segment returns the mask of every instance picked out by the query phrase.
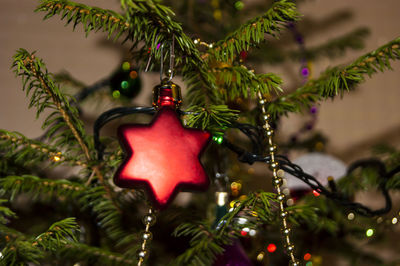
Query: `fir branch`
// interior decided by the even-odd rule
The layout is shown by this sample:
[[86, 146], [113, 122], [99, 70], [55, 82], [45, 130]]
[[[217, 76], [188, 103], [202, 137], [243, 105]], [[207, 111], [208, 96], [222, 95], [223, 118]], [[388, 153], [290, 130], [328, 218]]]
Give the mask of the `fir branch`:
[[66, 244], [76, 241], [75, 233], [79, 228], [74, 218], [67, 218], [52, 224], [47, 231], [34, 238], [28, 237], [21, 233], [14, 230], [10, 230], [0, 225], [0, 233], [10, 236], [15, 236], [16, 239], [9, 241], [2, 251], [2, 262], [6, 265], [26, 265], [26, 263], [31, 262], [39, 265], [39, 260], [45, 257], [48, 251], [49, 252], [53, 253]]
[[8, 200], [2, 199], [0, 199], [0, 223], [2, 224], [6, 224], [9, 222], [9, 218], [15, 218], [17, 217], [15, 213], [12, 210], [5, 206], [3, 206], [3, 204], [8, 202]]
[[132, 241], [132, 235], [121, 228], [121, 214], [112, 201], [108, 197], [106, 190], [101, 186], [91, 188], [75, 182], [71, 182], [67, 180], [61, 180], [43, 179], [29, 175], [21, 176], [10, 176], [0, 179], [0, 186], [2, 189], [2, 195], [6, 194], [11, 200], [15, 199], [17, 195], [24, 193], [29, 193], [32, 200], [44, 200], [48, 201], [57, 198], [63, 197], [69, 200], [78, 202], [82, 211], [90, 210], [95, 217], [99, 225], [111, 239], [117, 241], [119, 245]]
[[94, 265], [106, 265], [104, 266], [113, 265], [131, 265], [135, 264], [135, 260], [130, 259], [132, 258], [127, 258], [120, 254], [109, 251], [101, 248], [89, 246], [81, 243], [69, 243], [57, 251], [57, 255], [65, 259], [73, 260], [71, 261], [74, 262], [84, 261], [89, 262]]
[[79, 231], [79, 226], [76, 222], [76, 218], [70, 217], [72, 218], [67, 218], [52, 224], [46, 232], [41, 234], [36, 237], [32, 245], [36, 246], [36, 245], [40, 247], [45, 250], [54, 251], [67, 242], [76, 242], [75, 232]]
[[29, 262], [39, 264], [39, 260], [45, 257], [45, 252], [41, 250], [36, 246], [33, 245], [33, 239], [28, 240], [28, 238], [22, 233], [18, 231], [3, 225], [0, 225], [0, 230], [1, 240], [5, 239], [7, 241], [2, 242], [3, 249], [1, 250], [2, 256], [2, 265], [8, 265], [25, 266]]
[[274, 219], [274, 212], [270, 209], [272, 209], [272, 202], [276, 202], [276, 194], [268, 192], [261, 191], [257, 191], [248, 195], [246, 199], [240, 200], [237, 201], [233, 210], [229, 212], [223, 217], [221, 219], [220, 224], [221, 225], [217, 226], [218, 235], [223, 236], [221, 235], [225, 234], [230, 227], [234, 226], [233, 222], [236, 217], [240, 214], [249, 218], [248, 221], [251, 222], [251, 217], [256, 217], [261, 223], [266, 224], [271, 224]]
[[[73, 100], [61, 93], [59, 86], [57, 86], [49, 74], [44, 62], [40, 59], [35, 57], [35, 53], [28, 53], [25, 49], [20, 49], [14, 57], [13, 69], [16, 75], [21, 77], [23, 82], [23, 88], [27, 94], [31, 94], [31, 101], [29, 107], [37, 106], [37, 116], [47, 108], [56, 110], [47, 117], [42, 128], [51, 127], [48, 131], [48, 136], [56, 139], [55, 146], [61, 146], [78, 144], [83, 152], [88, 163], [92, 162], [89, 149], [89, 142], [85, 137], [85, 133], [83, 123], [79, 118], [78, 110], [69, 103]], [[59, 134], [55, 136], [56, 132], [66, 127], [70, 130], [64, 130]], [[74, 138], [77, 142], [72, 141]]]
[[53, 163], [57, 165], [64, 162], [74, 165], [85, 167], [88, 165], [85, 162], [79, 161], [76, 157], [72, 156], [68, 156], [68, 154], [62, 153], [54, 148], [41, 142], [29, 139], [20, 133], [16, 132], [11, 132], [4, 130], [0, 130], [0, 146], [1, 156], [4, 158], [11, 158], [23, 166], [39, 162], [48, 161]]
[[174, 36], [175, 42], [177, 45], [175, 47], [177, 55], [176, 62], [177, 65], [183, 62], [188, 63], [194, 66], [201, 62], [200, 54], [193, 42], [183, 31], [181, 24], [173, 20], [175, 14], [170, 8], [152, 0], [121, 0], [122, 7], [127, 11], [128, 22], [132, 25], [129, 35], [132, 39], [146, 42], [146, 49], [151, 48], [152, 55], [159, 59], [161, 53], [161, 49], [157, 49], [157, 46], [166, 42], [171, 42], [171, 37]]
[[[121, 0], [122, 7], [126, 10], [126, 15], [123, 16], [113, 11], [85, 5], [65, 0], [44, 0], [35, 11], [46, 11], [45, 19], [52, 17], [56, 15], [61, 15], [61, 19], [67, 19], [67, 24], [72, 23], [75, 27], [82, 22], [86, 35], [93, 31], [100, 31], [107, 32], [109, 38], [116, 32], [114, 40], [118, 39], [125, 31], [127, 34], [127, 38], [134, 41], [134, 45], [139, 41], [144, 41], [146, 50], [150, 47], [152, 52], [159, 58], [160, 52], [156, 49], [158, 44], [171, 41], [171, 36], [174, 35], [177, 46], [177, 50], [183, 55], [190, 56], [184, 59], [188, 62], [193, 60], [199, 62], [200, 60], [199, 53], [191, 39], [183, 33], [181, 25], [173, 20], [174, 13], [167, 7], [154, 1], [148, 0]], [[179, 57], [177, 61], [178, 64], [183, 57]]]
[[[126, 29], [121, 29], [117, 36], [120, 36], [122, 30], [128, 31], [128, 37], [134, 42], [134, 46], [140, 41], [144, 41], [145, 44], [142, 49], [151, 49], [151, 56], [159, 59], [162, 51], [156, 47], [161, 43], [171, 42], [171, 36], [174, 36], [176, 45], [175, 45], [177, 57], [175, 61], [176, 67], [180, 64], [184, 64], [183, 76], [187, 79], [191, 79], [191, 76], [196, 75], [196, 85], [200, 85], [203, 93], [202, 96], [207, 105], [212, 96], [215, 86], [207, 72], [199, 53], [192, 40], [188, 36], [184, 34], [181, 25], [173, 20], [174, 13], [167, 7], [156, 2], [145, 0], [121, 0], [122, 8], [126, 9], [126, 17], [123, 24]], [[75, 26], [80, 23], [84, 23], [86, 33], [99, 28], [103, 25], [103, 30], [107, 31], [110, 37], [113, 30], [120, 26], [111, 25], [109, 21], [120, 23], [124, 17], [118, 15], [111, 11], [87, 6], [64, 0], [46, 0], [39, 6], [38, 11], [44, 11], [48, 12], [45, 18], [51, 17], [62, 12], [62, 19], [66, 17], [68, 18], [67, 24], [73, 22]], [[104, 22], [100, 23], [100, 18], [105, 19], [108, 23]]]
[[227, 245], [231, 243], [231, 239], [229, 238], [223, 237], [216, 235], [209, 229], [209, 225], [202, 223], [198, 224], [182, 224], [175, 229], [173, 235], [177, 237], [182, 236], [191, 236], [192, 238], [190, 242], [191, 247], [185, 250], [185, 252], [179, 256], [173, 261], [168, 265], [211, 265], [215, 259], [218, 254], [222, 254], [224, 250], [223, 245]]
[[183, 79], [185, 81], [187, 88], [187, 93], [186, 98], [190, 105], [199, 105], [207, 107], [214, 104], [223, 104], [223, 100], [218, 91], [216, 83], [216, 77], [206, 66], [202, 66], [203, 64], [195, 66], [191, 65], [184, 65], [182, 69]]
[[214, 44], [212, 49], [209, 49], [208, 53], [201, 57], [206, 58], [211, 54], [216, 60], [226, 62], [233, 60], [240, 52], [249, 50], [251, 46], [258, 44], [264, 40], [264, 34], [269, 34], [276, 38], [280, 32], [286, 25], [289, 22], [299, 20], [299, 14], [296, 10], [295, 4], [290, 1], [282, 0], [274, 3], [266, 13], [247, 22], [234, 32], [230, 34], [224, 39]]
[[235, 207], [222, 218], [214, 230], [211, 226], [205, 223], [194, 224], [188, 223], [182, 224], [175, 229], [174, 236], [192, 236], [190, 243], [191, 247], [173, 261], [171, 265], [211, 265], [217, 255], [223, 252], [223, 247], [230, 244], [232, 240], [240, 235], [240, 230], [244, 225], [239, 225], [235, 224], [236, 218], [246, 218], [247, 223], [246, 226], [256, 226], [255, 221], [257, 220], [263, 224], [271, 224], [276, 216], [271, 210], [272, 207], [271, 202], [276, 201], [276, 194], [262, 191], [249, 194], [247, 198], [236, 202]]
[[366, 28], [360, 28], [337, 38], [335, 38], [324, 44], [319, 46], [308, 48], [304, 51], [298, 51], [289, 53], [291, 57], [297, 60], [304, 58], [308, 60], [315, 60], [319, 57], [325, 56], [331, 58], [339, 56], [344, 54], [347, 49], [358, 50], [364, 48], [364, 40], [369, 34], [369, 30]]
[[234, 99], [238, 97], [242, 97], [246, 98], [250, 96], [254, 96], [259, 91], [263, 94], [270, 94], [273, 90], [276, 94], [276, 92], [280, 92], [283, 90], [279, 87], [282, 83], [282, 79], [276, 75], [272, 73], [262, 74], [254, 74], [254, 70], [249, 70], [244, 66], [230, 66], [232, 67], [214, 68], [211, 70], [216, 74], [217, 84], [222, 83], [225, 88], [220, 91], [223, 96], [226, 100], [230, 99]]
[[308, 81], [305, 85], [289, 95], [285, 95], [270, 103], [267, 108], [269, 113], [274, 117], [285, 115], [290, 112], [299, 112], [304, 108], [309, 108], [315, 103], [324, 99], [333, 98], [338, 95], [343, 96], [344, 91], [354, 90], [356, 86], [364, 81], [366, 75], [370, 77], [374, 74], [391, 68], [391, 60], [400, 60], [400, 37], [381, 47], [359, 58], [349, 65], [344, 67], [337, 67], [327, 70], [317, 79]]
[[87, 36], [92, 31], [96, 32], [100, 30], [107, 33], [109, 39], [115, 32], [114, 40], [118, 39], [123, 33], [128, 31], [130, 25], [125, 17], [111, 10], [107, 10], [96, 7], [92, 7], [66, 0], [44, 0], [37, 8], [35, 12], [41, 11], [43, 12], [47, 12], [43, 19], [48, 19], [56, 15], [61, 15], [62, 20], [67, 19], [66, 24], [73, 23], [74, 29], [79, 23], [83, 24], [84, 30]]
[[50, 200], [55, 197], [67, 197], [71, 199], [79, 197], [86, 189], [83, 185], [75, 182], [71, 182], [67, 180], [62, 180], [42, 179], [38, 177], [29, 175], [24, 175], [22, 176], [8, 176], [0, 179], [0, 186], [2, 189], [2, 195], [7, 194], [11, 200], [14, 200], [17, 195], [24, 193], [29, 193], [33, 201], [34, 200], [39, 198], [44, 199], [48, 199]]
[[[45, 119], [44, 127], [51, 127], [47, 134], [51, 136], [57, 131], [64, 127], [70, 130], [64, 130], [58, 135], [53, 138], [60, 138], [56, 143], [57, 146], [69, 144], [75, 140], [83, 153], [87, 164], [91, 166], [94, 173], [106, 190], [109, 198], [112, 199], [112, 192], [108, 185], [105, 181], [99, 165], [94, 165], [95, 159], [91, 152], [94, 149], [86, 136], [83, 123], [79, 118], [78, 110], [69, 103], [73, 100], [65, 96], [49, 75], [46, 67], [42, 60], [35, 57], [34, 53], [30, 54], [25, 49], [20, 49], [14, 57], [14, 61], [13, 66], [17, 75], [22, 77], [24, 88], [28, 94], [32, 94], [30, 107], [34, 105], [38, 108], [37, 116], [46, 108], [57, 109]], [[114, 206], [119, 209], [117, 205]]]
[[366, 28], [359, 28], [351, 32], [328, 41], [328, 42], [312, 47], [304, 47], [305, 50], [297, 48], [288, 52], [283, 49], [280, 41], [265, 43], [259, 45], [257, 50], [252, 50], [248, 60], [254, 63], [256, 62], [273, 65], [278, 63], [282, 63], [287, 60], [293, 60], [297, 62], [303, 60], [308, 60], [315, 61], [323, 57], [327, 57], [332, 58], [343, 55], [348, 50], [358, 50], [364, 48], [364, 40], [369, 34], [369, 30]]
[[96, 217], [97, 222], [102, 229], [104, 230], [108, 237], [116, 242], [116, 246], [123, 245], [127, 243], [132, 242], [132, 233], [128, 232], [121, 227], [122, 220], [120, 209], [116, 208], [113, 201], [108, 198], [108, 194], [104, 187], [99, 186], [97, 187], [90, 188], [83, 193], [79, 199], [79, 203], [83, 211], [87, 210], [91, 210], [92, 214]]
[[[328, 202], [330, 199], [322, 198], [317, 198], [314, 196], [307, 197], [304, 200], [306, 204], [301, 204], [287, 207], [286, 210], [290, 213], [289, 218], [290, 223], [295, 226], [300, 227], [305, 225], [314, 232], [328, 232], [333, 235], [337, 233], [339, 229], [339, 221], [332, 218], [332, 211], [337, 206], [332, 206], [332, 202]], [[330, 206], [333, 208], [328, 208], [325, 206]]]
[[384, 144], [380, 144], [373, 147], [373, 153], [378, 155], [384, 159], [385, 163], [389, 172], [400, 165], [400, 150], [392, 146]]
[[231, 125], [238, 117], [238, 111], [230, 109], [225, 105], [211, 105], [206, 108], [194, 105], [187, 109], [188, 114], [185, 117], [186, 124], [190, 127], [199, 128], [213, 132], [218, 131], [223, 131]]

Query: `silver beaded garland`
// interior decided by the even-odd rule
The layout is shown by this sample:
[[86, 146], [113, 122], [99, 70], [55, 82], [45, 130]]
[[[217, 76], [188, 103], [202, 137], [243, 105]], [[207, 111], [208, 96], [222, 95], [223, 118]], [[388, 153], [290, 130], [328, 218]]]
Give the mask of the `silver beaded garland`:
[[154, 225], [156, 221], [156, 217], [153, 213], [153, 211], [150, 207], [148, 213], [143, 218], [143, 222], [145, 226], [145, 230], [142, 234], [142, 242], [141, 249], [137, 252], [138, 264], [136, 265], [141, 266], [144, 262], [145, 260], [148, 256], [149, 252], [147, 249], [147, 244], [151, 239], [152, 241], [152, 234], [149, 229], [150, 229], [150, 227]]
[[279, 209], [281, 221], [281, 230], [284, 242], [285, 247], [290, 260], [290, 265], [295, 266], [299, 265], [299, 263], [296, 259], [294, 255], [294, 246], [291, 242], [290, 237], [290, 229], [287, 221], [288, 217], [288, 213], [285, 209], [285, 199], [287, 198], [283, 192], [281, 187], [283, 182], [282, 178], [284, 175], [284, 170], [279, 169], [279, 165], [275, 158], [275, 153], [277, 149], [273, 142], [273, 138], [274, 130], [271, 128], [270, 123], [271, 115], [267, 114], [265, 105], [266, 101], [262, 96], [262, 94], [258, 91], [259, 102], [261, 109], [264, 122], [263, 128], [266, 130], [266, 134], [268, 141], [269, 147], [270, 163], [270, 167], [273, 173], [273, 184], [278, 196], [277, 198], [279, 202]]
[[143, 222], [145, 225], [148, 224], [151, 226], [153, 226], [156, 220], [155, 215], [153, 214], [148, 214], [143, 217]]
[[145, 240], [149, 241], [152, 240], [152, 233], [150, 232], [144, 232], [142, 235], [142, 239]]

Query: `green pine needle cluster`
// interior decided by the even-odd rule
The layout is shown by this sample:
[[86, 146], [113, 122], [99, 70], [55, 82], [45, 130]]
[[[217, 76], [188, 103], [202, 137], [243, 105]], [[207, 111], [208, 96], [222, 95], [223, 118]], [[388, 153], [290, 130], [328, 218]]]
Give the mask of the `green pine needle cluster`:
[[[90, 159], [89, 148], [91, 143], [86, 136], [83, 123], [80, 119], [77, 108], [71, 103], [75, 101], [70, 97], [61, 93], [59, 86], [54, 81], [47, 69], [43, 61], [35, 56], [35, 53], [30, 53], [23, 49], [19, 49], [14, 57], [13, 70], [22, 80], [23, 86], [23, 90], [31, 97], [29, 107], [34, 107], [38, 110], [36, 113], [38, 117], [45, 109], [50, 109], [52, 112], [44, 121], [42, 128], [47, 130], [46, 137], [51, 140], [56, 147], [64, 147], [69, 149], [70, 152], [75, 151], [75, 157], [85, 159]], [[82, 147], [86, 147], [83, 155], [81, 152]]]
[[276, 38], [279, 36], [279, 32], [285, 28], [287, 22], [298, 20], [300, 16], [296, 9], [296, 5], [290, 1], [276, 1], [265, 14], [250, 20], [237, 29], [236, 31], [230, 34], [223, 39], [215, 43], [209, 53], [217, 60], [225, 62], [233, 60], [241, 51], [246, 51], [265, 40], [265, 34], [268, 34]]
[[366, 77], [370, 77], [376, 73], [391, 69], [391, 62], [400, 59], [400, 37], [375, 50], [360, 57], [347, 66], [340, 66], [331, 68], [321, 74], [319, 78], [311, 80], [291, 94], [283, 95], [279, 97], [268, 105], [268, 112], [275, 117], [286, 115], [290, 112], [299, 112], [305, 108], [309, 108], [315, 103], [327, 99], [331, 99], [339, 95], [343, 97], [344, 93], [355, 89], [357, 85], [365, 81]]
[[61, 247], [65, 246], [67, 243], [76, 242], [77, 240], [75, 236], [78, 228], [75, 218], [67, 218], [52, 224], [47, 231], [40, 234], [35, 237], [25, 235], [14, 230], [10, 230], [1, 225], [0, 233], [7, 239], [7, 243], [2, 250], [2, 261], [3, 265], [27, 265], [27, 263], [32, 263], [39, 264], [39, 261], [47, 256], [47, 252], [54, 253]]
[[60, 15], [63, 21], [65, 18], [67, 24], [71, 24], [75, 27], [80, 24], [83, 25], [86, 36], [92, 31], [96, 32], [100, 30], [107, 33], [109, 39], [114, 34], [114, 40], [118, 39], [129, 27], [129, 24], [123, 16], [111, 10], [105, 10], [100, 8], [92, 7], [70, 1], [56, 0], [50, 0], [48, 1], [43, 1], [35, 11], [47, 12], [43, 19], [48, 19], [56, 15]]

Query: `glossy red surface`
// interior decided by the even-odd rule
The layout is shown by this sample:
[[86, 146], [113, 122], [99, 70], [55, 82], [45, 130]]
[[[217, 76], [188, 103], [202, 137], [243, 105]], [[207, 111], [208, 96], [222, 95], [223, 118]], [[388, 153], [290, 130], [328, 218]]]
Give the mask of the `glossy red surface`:
[[201, 154], [209, 140], [210, 136], [208, 132], [195, 129], [184, 128], [176, 112], [171, 108], [166, 106], [161, 108], [156, 116], [149, 125], [123, 125], [118, 128], [118, 136], [126, 152], [127, 156], [124, 162], [118, 170], [114, 178], [114, 182], [118, 186], [126, 188], [136, 188], [143, 185], [147, 189], [155, 207], [162, 208], [166, 207], [180, 190], [203, 190], [207, 189], [209, 182], [208, 178], [199, 160]]

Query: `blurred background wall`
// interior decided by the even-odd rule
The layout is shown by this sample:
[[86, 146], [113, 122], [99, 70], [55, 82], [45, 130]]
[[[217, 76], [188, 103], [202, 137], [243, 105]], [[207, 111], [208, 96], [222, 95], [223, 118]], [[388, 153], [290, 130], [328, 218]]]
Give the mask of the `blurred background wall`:
[[[86, 39], [79, 25], [73, 33], [71, 26], [63, 27], [64, 23], [57, 18], [42, 22], [43, 13], [33, 13], [38, 1], [30, 0], [1, 0], [0, 19], [0, 88], [2, 93], [0, 97], [0, 128], [22, 132], [29, 137], [35, 137], [41, 134], [41, 121], [35, 119], [35, 110], [27, 110], [28, 100], [21, 88], [21, 82], [10, 70], [13, 55], [18, 48], [24, 48], [29, 51], [36, 50], [39, 56], [43, 58], [51, 72], [66, 70], [73, 76], [89, 85], [107, 76], [117, 67], [121, 60], [121, 54], [116, 48], [104, 44], [104, 34], [91, 34]], [[328, 151], [347, 161], [362, 155], [370, 155], [370, 147], [379, 142], [400, 146], [400, 119], [399, 114], [400, 86], [400, 64], [395, 62], [393, 71], [375, 75], [364, 83], [354, 92], [346, 94], [344, 98], [322, 103], [316, 128], [321, 131], [329, 138]], [[400, 35], [399, 20], [400, 0], [385, 0], [381, 1], [371, 0], [309, 0], [300, 2], [299, 8], [304, 17], [322, 20], [337, 11], [349, 10], [354, 14], [351, 18], [310, 36], [305, 39], [306, 46], [317, 45], [360, 26], [367, 26], [372, 31], [366, 42], [366, 46], [363, 50], [347, 52], [346, 55], [333, 60], [326, 59], [320, 60], [313, 66], [314, 78], [327, 67], [351, 62], [359, 56], [378, 47]], [[149, 105], [148, 97], [153, 86], [158, 83], [158, 74], [142, 74], [143, 87], [141, 95], [134, 100], [134, 104]], [[298, 64], [290, 62], [280, 67], [264, 67], [262, 71], [274, 71], [284, 76], [285, 86], [291, 86], [293, 71], [298, 71]], [[283, 120], [279, 135], [285, 137], [296, 131], [302, 122], [297, 114]], [[79, 2], [118, 10], [119, 1], [103, 0], [87, 0]]]

